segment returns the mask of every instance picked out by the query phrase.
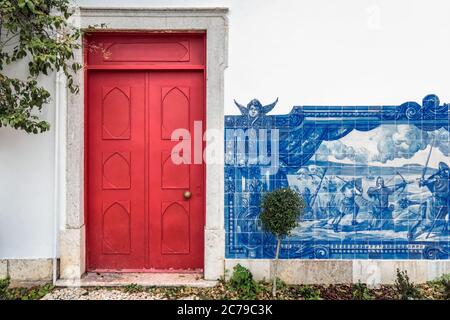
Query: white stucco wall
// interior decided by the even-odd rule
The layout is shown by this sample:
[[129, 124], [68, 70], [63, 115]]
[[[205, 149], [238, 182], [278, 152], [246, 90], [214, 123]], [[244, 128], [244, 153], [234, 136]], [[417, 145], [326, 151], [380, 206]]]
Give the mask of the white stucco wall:
[[[450, 2], [443, 0], [420, 1], [416, 0], [381, 1], [375, 0], [345, 0], [341, 1], [323, 0], [310, 1], [302, 0], [174, 0], [78, 0], [82, 6], [94, 6], [209, 7], [229, 7], [229, 67], [226, 72], [225, 95], [225, 114], [238, 114], [233, 102], [234, 97], [243, 104], [256, 97], [264, 103], [272, 102], [277, 96], [281, 99], [274, 113], [287, 113], [295, 105], [357, 105], [398, 104], [411, 100], [420, 102], [427, 93], [435, 93], [445, 102], [450, 102], [450, 65], [447, 60], [450, 55]], [[1, 128], [0, 133], [0, 258], [40, 258], [52, 256], [54, 209], [55, 126], [50, 132], [36, 136]], [[54, 125], [55, 109], [53, 103], [43, 113]], [[46, 83], [51, 89], [54, 85], [54, 79], [47, 79]], [[61, 191], [57, 199], [65, 193]]]
[[[448, 59], [450, 51], [450, 2], [443, 0], [422, 1], [418, 0], [345, 0], [341, 1], [325, 0], [149, 0], [131, 0], [126, 2], [130, 6], [170, 6], [177, 7], [212, 6], [229, 7], [229, 66], [226, 72], [225, 114], [239, 114], [233, 103], [234, 98], [244, 104], [256, 97], [267, 104], [279, 96], [280, 100], [275, 113], [288, 113], [293, 105], [341, 104], [345, 105], [386, 104], [396, 104], [409, 100], [420, 101], [428, 93], [435, 93], [444, 101], [450, 101], [448, 74], [450, 70]], [[81, 5], [98, 6], [123, 6], [125, 2], [120, 0], [77, 0]]]
[[[52, 257], [53, 242], [54, 186], [54, 172], [55, 132], [54, 128], [55, 108], [53, 96], [50, 104], [41, 113], [42, 118], [50, 122], [51, 130], [43, 134], [35, 135], [26, 133], [8, 128], [0, 128], [0, 259], [7, 258], [35, 258]], [[7, 73], [22, 77], [26, 72], [25, 64], [8, 68]], [[41, 85], [53, 92], [55, 87], [54, 77], [42, 78]]]

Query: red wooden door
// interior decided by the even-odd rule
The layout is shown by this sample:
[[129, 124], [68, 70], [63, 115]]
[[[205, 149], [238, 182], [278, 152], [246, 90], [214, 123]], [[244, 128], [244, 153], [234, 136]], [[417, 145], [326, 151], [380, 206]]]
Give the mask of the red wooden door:
[[[200, 49], [203, 44], [202, 38], [197, 36], [190, 42], [179, 37], [172, 38], [177, 45], [168, 45], [171, 39], [147, 41], [144, 36], [122, 38], [108, 35], [96, 40], [115, 47], [107, 58], [97, 56], [87, 57], [90, 64], [101, 64], [97, 71], [92, 65], [87, 74], [87, 121], [86, 148], [87, 269], [118, 271], [182, 270], [203, 268], [204, 236], [204, 164], [173, 163], [171, 155], [178, 141], [171, 141], [171, 135], [174, 129], [186, 129], [193, 136], [195, 121], [204, 121], [204, 74], [198, 65], [202, 58]], [[178, 71], [172, 66], [160, 71], [145, 67], [146, 61], [162, 61], [163, 52], [173, 47], [178, 51], [166, 57], [185, 66]], [[202, 146], [202, 128], [195, 143], [194, 136], [188, 137], [188, 144]], [[191, 70], [184, 65], [195, 62], [198, 67]], [[138, 66], [126, 64], [127, 57]], [[192, 192], [188, 200], [184, 195], [185, 191]], [[181, 52], [178, 43], [189, 52]]]
[[[202, 122], [203, 102], [203, 74], [198, 72], [159, 72], [150, 74], [149, 89], [149, 101], [152, 108], [149, 124], [151, 131], [150, 137], [149, 196], [150, 201], [149, 236], [149, 250], [151, 266], [157, 269], [166, 269], [202, 268], [203, 258], [203, 228], [204, 224], [203, 205], [203, 170], [202, 165], [188, 164], [175, 164], [172, 160], [173, 147], [179, 142], [171, 141], [171, 133], [177, 129], [185, 129], [193, 135], [195, 122]], [[189, 141], [193, 152], [195, 142], [192, 135]], [[191, 192], [191, 196], [188, 200], [184, 196], [185, 191]]]
[[88, 165], [87, 169], [88, 189], [88, 239], [88, 269], [137, 269], [145, 267], [145, 257], [144, 253], [146, 249], [144, 224], [146, 220], [145, 199], [146, 188], [144, 171], [145, 167], [145, 104], [146, 100], [145, 73], [133, 72], [94, 72], [89, 75], [88, 100]]

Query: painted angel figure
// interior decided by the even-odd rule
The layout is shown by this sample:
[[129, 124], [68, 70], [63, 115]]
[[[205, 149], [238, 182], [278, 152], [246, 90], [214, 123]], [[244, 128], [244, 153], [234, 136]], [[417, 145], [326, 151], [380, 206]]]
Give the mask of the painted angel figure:
[[274, 102], [268, 105], [264, 106], [262, 105], [258, 99], [254, 99], [249, 102], [246, 107], [240, 104], [235, 100], [234, 101], [236, 105], [239, 109], [240, 110], [242, 115], [247, 116], [253, 119], [251, 123], [252, 125], [259, 117], [264, 115], [271, 111], [274, 108], [278, 101], [278, 97]]

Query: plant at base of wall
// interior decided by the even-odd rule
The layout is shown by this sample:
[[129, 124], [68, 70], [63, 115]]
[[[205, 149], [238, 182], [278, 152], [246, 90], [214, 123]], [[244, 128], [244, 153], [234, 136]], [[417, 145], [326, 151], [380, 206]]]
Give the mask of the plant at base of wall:
[[0, 279], [0, 300], [7, 300], [8, 293], [8, 289], [10, 281], [10, 279], [8, 278], [3, 278], [5, 279]]
[[394, 285], [398, 293], [400, 299], [405, 300], [411, 300], [420, 299], [421, 295], [419, 290], [414, 283], [410, 282], [409, 277], [406, 270], [404, 271], [397, 269], [397, 278]]
[[441, 277], [439, 281], [443, 289], [444, 298], [447, 300], [450, 300], [450, 274], [446, 274]]
[[432, 292], [438, 291], [443, 299], [450, 300], [450, 274], [445, 274], [435, 280], [429, 281], [427, 283], [430, 287]]
[[[72, 14], [69, 9], [70, 0], [2, 0], [0, 6], [0, 126], [8, 126], [31, 133], [39, 133], [49, 130], [49, 123], [39, 118], [38, 113], [50, 99], [50, 92], [45, 88], [38, 85], [38, 77], [56, 71], [60, 71], [64, 73], [67, 79], [67, 87], [74, 93], [78, 92], [78, 86], [74, 82], [73, 74], [82, 68], [80, 64], [70, 62], [74, 55], [74, 51], [80, 47], [78, 40], [81, 34], [80, 30], [70, 25], [67, 20]], [[25, 79], [10, 77], [3, 72], [8, 65], [24, 60], [28, 62], [28, 75]]]
[[305, 286], [301, 286], [298, 291], [301, 297], [302, 297], [306, 300], [321, 300], [321, 293], [319, 289], [314, 287], [315, 286], [303, 285]]
[[21, 287], [11, 288], [10, 285], [10, 279], [6, 278], [2, 279], [0, 277], [0, 301], [3, 300], [38, 300], [42, 298], [54, 290], [55, 287], [50, 283], [39, 286], [31, 287], [27, 287], [29, 288], [24, 287], [20, 288]]
[[273, 277], [272, 297], [276, 297], [277, 270], [280, 248], [282, 239], [289, 235], [292, 230], [297, 226], [297, 221], [304, 211], [305, 203], [302, 197], [290, 188], [282, 188], [264, 194], [261, 203], [261, 207], [262, 211], [260, 215], [260, 219], [264, 230], [271, 233], [276, 237], [277, 241]]
[[352, 294], [354, 300], [372, 300], [373, 298], [370, 294], [370, 293], [366, 284], [360, 282], [362, 281], [358, 280], [358, 283], [353, 285], [353, 289]]
[[239, 299], [250, 300], [254, 300], [260, 292], [261, 290], [257, 282], [253, 278], [253, 276], [249, 270], [238, 263], [233, 269], [233, 273], [228, 283], [228, 287], [232, 290], [238, 293]]

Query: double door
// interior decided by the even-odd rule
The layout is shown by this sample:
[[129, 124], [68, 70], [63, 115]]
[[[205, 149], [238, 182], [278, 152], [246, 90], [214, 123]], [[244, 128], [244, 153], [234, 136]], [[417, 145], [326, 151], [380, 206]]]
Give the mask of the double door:
[[[202, 124], [204, 105], [204, 72], [196, 71], [97, 71], [89, 71], [87, 78], [87, 114], [88, 120], [86, 153], [87, 205], [87, 270], [135, 271], [142, 270], [182, 270], [203, 268], [204, 228], [204, 175], [203, 164], [197, 164], [184, 154], [199, 146], [194, 140], [194, 124]], [[191, 150], [173, 147], [180, 143], [171, 139], [172, 133], [178, 129], [191, 134], [183, 136], [185, 146], [190, 144]]]

